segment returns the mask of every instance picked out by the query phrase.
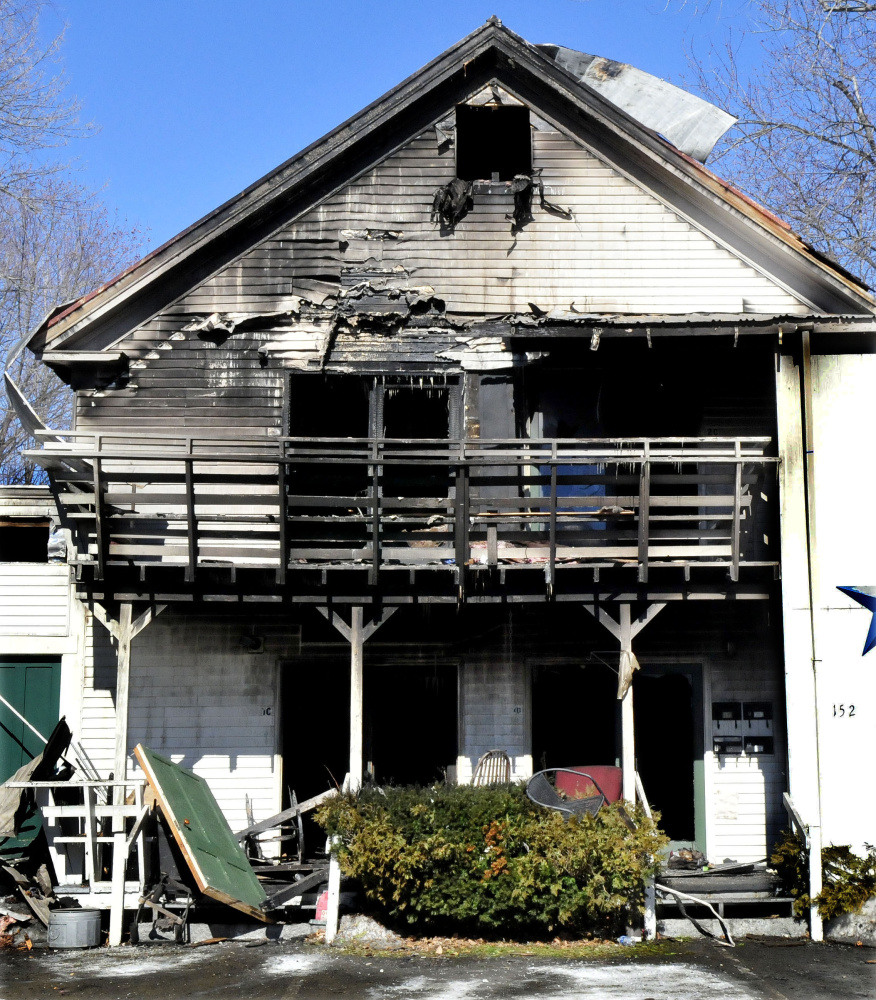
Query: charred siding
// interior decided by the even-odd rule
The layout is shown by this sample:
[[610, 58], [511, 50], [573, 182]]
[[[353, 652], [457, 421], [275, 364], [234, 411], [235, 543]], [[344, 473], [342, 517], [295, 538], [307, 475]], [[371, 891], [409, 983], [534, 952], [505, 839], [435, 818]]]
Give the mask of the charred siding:
[[429, 218], [434, 190], [454, 177], [453, 150], [439, 154], [433, 133], [425, 133], [279, 235], [252, 251], [185, 299], [185, 311], [287, 307], [288, 297], [327, 293], [344, 272], [376, 269], [434, 287], [451, 314], [529, 312], [530, 301], [545, 309], [575, 307], [583, 312], [796, 312], [803, 308], [795, 298], [739, 260], [616, 171], [558, 132], [534, 131], [534, 167], [541, 168], [549, 197], [574, 213], [571, 222], [535, 208], [535, 220], [513, 237], [510, 231], [511, 196], [502, 188], [476, 191], [472, 210], [451, 235], [442, 235]]
[[[533, 156], [551, 200], [573, 212], [571, 222], [534, 206], [534, 220], [512, 235], [512, 197], [502, 186], [479, 185], [471, 212], [448, 235], [430, 221], [434, 191], [455, 176], [454, 150], [440, 152], [433, 131], [424, 133], [292, 225], [249, 252], [127, 338], [123, 348], [131, 359], [130, 379], [100, 391], [79, 394], [77, 427], [172, 429], [234, 428], [267, 432], [281, 427], [283, 369], [332, 370], [459, 371], [458, 340], [462, 324], [489, 317], [548, 312], [799, 313], [807, 307], [560, 132], [533, 130]], [[214, 314], [232, 314], [239, 329], [212, 339], [185, 327]]]

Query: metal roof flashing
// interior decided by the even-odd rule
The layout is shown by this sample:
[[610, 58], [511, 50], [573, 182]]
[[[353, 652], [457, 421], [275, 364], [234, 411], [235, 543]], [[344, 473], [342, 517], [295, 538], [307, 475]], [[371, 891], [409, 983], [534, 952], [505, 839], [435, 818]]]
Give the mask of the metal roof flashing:
[[664, 80], [630, 65], [554, 44], [541, 44], [536, 47], [573, 75], [584, 85], [598, 92], [643, 125], [664, 137], [678, 149], [704, 163], [718, 141], [737, 121], [735, 117], [712, 104]]

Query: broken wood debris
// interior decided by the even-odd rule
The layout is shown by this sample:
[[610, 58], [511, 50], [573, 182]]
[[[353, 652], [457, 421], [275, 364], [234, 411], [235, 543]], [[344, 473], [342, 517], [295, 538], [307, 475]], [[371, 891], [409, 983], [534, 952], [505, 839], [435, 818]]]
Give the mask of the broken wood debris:
[[338, 794], [337, 789], [330, 789], [293, 806], [259, 822], [251, 825], [235, 834], [236, 840], [241, 841], [247, 838], [272, 829], [318, 807], [324, 802]]

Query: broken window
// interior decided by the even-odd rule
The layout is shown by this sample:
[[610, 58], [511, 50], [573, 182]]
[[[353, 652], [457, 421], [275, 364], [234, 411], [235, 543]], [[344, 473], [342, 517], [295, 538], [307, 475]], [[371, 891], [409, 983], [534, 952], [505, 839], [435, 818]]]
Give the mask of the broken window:
[[48, 562], [49, 523], [43, 520], [33, 521], [16, 520], [0, 522], [0, 562]]
[[532, 167], [531, 128], [528, 108], [519, 106], [474, 106], [463, 104], [456, 107], [456, 123], [457, 176], [464, 180], [490, 180], [497, 174], [500, 181], [511, 181], [517, 174], [531, 174]]

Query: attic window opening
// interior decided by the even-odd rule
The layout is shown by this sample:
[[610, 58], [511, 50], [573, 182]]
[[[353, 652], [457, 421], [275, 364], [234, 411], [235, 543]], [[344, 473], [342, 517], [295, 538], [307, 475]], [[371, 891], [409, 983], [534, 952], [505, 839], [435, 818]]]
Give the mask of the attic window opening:
[[457, 176], [463, 180], [491, 180], [496, 173], [500, 181], [510, 181], [518, 174], [530, 174], [532, 170], [532, 146], [529, 109], [521, 106], [474, 106], [463, 104], [456, 107], [456, 130]]

